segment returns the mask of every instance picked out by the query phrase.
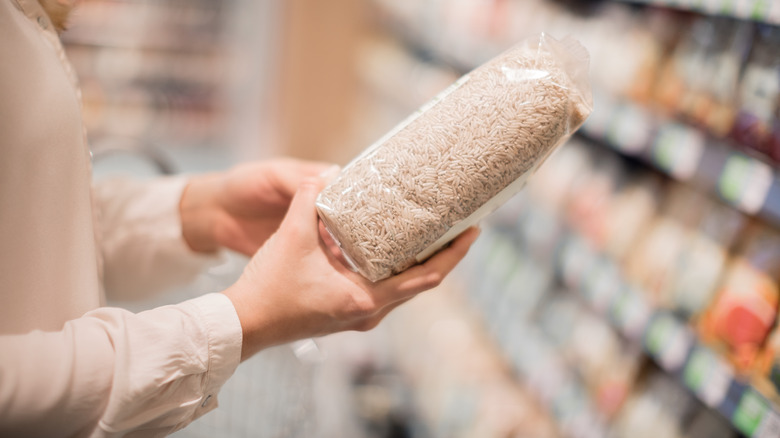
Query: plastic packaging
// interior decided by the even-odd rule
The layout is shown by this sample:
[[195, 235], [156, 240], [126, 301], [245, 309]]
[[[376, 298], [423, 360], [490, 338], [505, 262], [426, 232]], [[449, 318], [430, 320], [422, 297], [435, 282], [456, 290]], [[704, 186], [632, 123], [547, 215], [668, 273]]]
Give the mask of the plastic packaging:
[[546, 157], [584, 122], [592, 109], [590, 90], [587, 78], [588, 54], [580, 44], [571, 39], [559, 41], [543, 34], [519, 44], [461, 78], [355, 158], [318, 196], [317, 206], [320, 217], [354, 269], [372, 281], [383, 279], [424, 260], [517, 193]]

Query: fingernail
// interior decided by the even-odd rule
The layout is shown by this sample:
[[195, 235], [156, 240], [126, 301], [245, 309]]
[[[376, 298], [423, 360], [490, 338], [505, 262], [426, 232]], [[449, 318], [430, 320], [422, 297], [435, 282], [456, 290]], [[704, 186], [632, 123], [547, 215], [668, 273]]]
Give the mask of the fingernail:
[[332, 165], [321, 173], [320, 173], [319, 177], [328, 184], [331, 181], [337, 176], [341, 169], [339, 165]]

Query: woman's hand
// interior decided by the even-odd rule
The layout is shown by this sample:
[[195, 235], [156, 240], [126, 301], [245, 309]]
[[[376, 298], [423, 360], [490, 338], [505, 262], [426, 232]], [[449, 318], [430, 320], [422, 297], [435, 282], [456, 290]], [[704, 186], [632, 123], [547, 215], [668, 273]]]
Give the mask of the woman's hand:
[[301, 181], [306, 178], [318, 175], [329, 168], [329, 164], [286, 159], [240, 165], [224, 173], [196, 176], [189, 182], [182, 195], [180, 209], [183, 237], [192, 250], [199, 252], [214, 252], [223, 246], [251, 257], [278, 228]]
[[346, 268], [338, 259], [333, 248], [321, 240], [319, 224], [315, 206], [316, 197], [324, 185], [322, 178], [307, 178], [301, 184], [279, 229], [254, 256], [238, 281], [224, 292], [233, 302], [241, 322], [244, 336], [243, 341], [242, 360], [267, 347], [295, 340], [347, 330], [367, 330], [374, 327], [391, 310], [423, 291], [437, 286], [464, 256], [479, 233], [476, 229], [468, 229], [449, 246], [422, 264], [413, 267], [393, 277], [374, 283]]

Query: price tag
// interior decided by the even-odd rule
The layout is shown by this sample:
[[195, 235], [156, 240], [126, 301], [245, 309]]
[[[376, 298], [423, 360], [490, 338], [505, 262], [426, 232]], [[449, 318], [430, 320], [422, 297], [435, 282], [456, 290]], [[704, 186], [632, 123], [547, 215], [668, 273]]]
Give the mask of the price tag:
[[698, 395], [701, 400], [711, 408], [716, 408], [725, 400], [727, 392], [733, 376], [728, 366], [718, 359], [716, 355], [707, 349], [702, 347], [697, 347], [693, 351], [684, 371], [684, 378], [686, 385]]
[[692, 337], [685, 327], [671, 316], [666, 314], [658, 314], [650, 326], [647, 333], [646, 344], [648, 351], [657, 358], [662, 368], [669, 372], [675, 371], [683, 365], [692, 342]]
[[621, 285], [619, 273], [617, 268], [612, 262], [607, 259], [600, 259], [594, 266], [586, 288], [589, 300], [596, 311], [603, 315], [607, 310], [614, 298], [619, 292]]
[[582, 283], [586, 273], [595, 260], [595, 255], [583, 240], [572, 236], [566, 243], [561, 255], [562, 259], [562, 271], [565, 283], [570, 287], [574, 289], [581, 290]]
[[764, 204], [773, 180], [773, 171], [768, 165], [753, 159], [740, 155], [733, 154], [727, 161], [718, 183], [719, 192], [723, 198], [747, 213], [754, 214], [758, 212]]
[[769, 409], [766, 401], [751, 388], [747, 388], [744, 392], [742, 396], [732, 419], [734, 424], [738, 430], [748, 436], [755, 436], [758, 429]]
[[770, 411], [766, 413], [756, 434], [756, 438], [775, 438], [780, 436], [780, 414], [774, 411]]
[[638, 290], [624, 285], [623, 292], [619, 294], [614, 303], [612, 311], [614, 320], [625, 336], [633, 340], [639, 340], [646, 329], [651, 316], [651, 310], [641, 296]]
[[763, 21], [769, 17], [770, 9], [771, 4], [776, 2], [757, 0], [737, 0], [734, 9], [737, 17]]
[[715, 358], [711, 365], [710, 371], [708, 375], [708, 380], [698, 393], [702, 401], [710, 407], [715, 408], [725, 401], [729, 387], [734, 377], [730, 367], [717, 358]]
[[671, 321], [662, 315], [658, 314], [649, 326], [646, 337], [646, 346], [649, 352], [655, 356], [659, 357], [672, 335], [671, 335], [673, 328]]
[[607, 138], [617, 149], [625, 153], [634, 155], [640, 153], [648, 146], [652, 129], [652, 124], [650, 116], [644, 109], [637, 105], [630, 105], [626, 104], [621, 106], [615, 113]]
[[660, 356], [659, 360], [663, 368], [669, 371], [674, 371], [679, 369], [684, 363], [692, 342], [692, 337], [688, 331], [679, 323], [675, 321], [672, 326], [673, 330], [667, 345]]
[[620, 330], [625, 333], [626, 331], [627, 316], [630, 298], [628, 290], [621, 290], [617, 295], [610, 308], [610, 316], [616, 327]]
[[736, 16], [737, 12], [738, 12], [735, 8], [734, 0], [720, 0], [720, 8], [713, 13], [728, 16]]
[[679, 180], [688, 180], [694, 175], [702, 156], [705, 146], [705, 137], [699, 130], [677, 123], [666, 123], [660, 128], [655, 140], [653, 152], [654, 160], [660, 168]]
[[718, 14], [723, 8], [723, 4], [725, 0], [704, 0], [699, 4], [699, 9], [706, 13], [713, 14]]
[[698, 393], [701, 388], [705, 385], [709, 372], [711, 360], [707, 352], [697, 347], [693, 352], [689, 361], [684, 371], [684, 380], [687, 386], [695, 392]]

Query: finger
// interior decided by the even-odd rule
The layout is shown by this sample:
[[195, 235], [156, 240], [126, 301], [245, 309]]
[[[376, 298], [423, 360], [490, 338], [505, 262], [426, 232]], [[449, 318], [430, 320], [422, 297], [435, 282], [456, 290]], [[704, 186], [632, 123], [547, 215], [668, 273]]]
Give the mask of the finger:
[[399, 274], [384, 281], [388, 283], [388, 289], [395, 291], [396, 299], [416, 294], [425, 290], [431, 289], [439, 284], [465, 256], [469, 249], [480, 233], [479, 228], [473, 227], [468, 229], [452, 241], [451, 245], [440, 251], [422, 264], [414, 266]]
[[322, 240], [323, 246], [326, 251], [332, 256], [345, 266], [349, 266], [349, 262], [345, 258], [343, 253], [340, 248], [338, 244], [334, 239], [321, 220], [319, 223], [319, 233]]
[[333, 167], [339, 168], [331, 163], [316, 162], [293, 160], [283, 161], [278, 165], [278, 170], [275, 174], [278, 185], [277, 189], [282, 193], [290, 197], [293, 196], [304, 179], [320, 176]]
[[317, 242], [319, 245], [319, 230], [318, 226], [319, 222], [315, 206], [316, 199], [324, 185], [323, 179], [311, 177], [303, 180], [293, 198], [289, 208], [280, 228], [294, 233], [306, 242]]
[[365, 288], [367, 284], [361, 280], [369, 281], [352, 270], [351, 265], [346, 259], [337, 244], [332, 239], [329, 233], [325, 230], [322, 224], [319, 228], [320, 238], [319, 244], [323, 255], [327, 261], [335, 270], [348, 279], [359, 286]]

